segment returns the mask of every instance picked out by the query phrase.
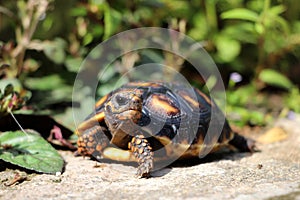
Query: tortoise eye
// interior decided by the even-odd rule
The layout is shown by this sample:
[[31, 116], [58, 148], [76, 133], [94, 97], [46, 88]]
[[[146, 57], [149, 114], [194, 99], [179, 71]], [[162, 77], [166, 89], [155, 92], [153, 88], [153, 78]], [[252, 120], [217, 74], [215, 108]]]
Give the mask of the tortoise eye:
[[122, 96], [118, 95], [116, 97], [116, 101], [120, 107], [121, 106], [126, 105], [128, 103], [128, 99]]

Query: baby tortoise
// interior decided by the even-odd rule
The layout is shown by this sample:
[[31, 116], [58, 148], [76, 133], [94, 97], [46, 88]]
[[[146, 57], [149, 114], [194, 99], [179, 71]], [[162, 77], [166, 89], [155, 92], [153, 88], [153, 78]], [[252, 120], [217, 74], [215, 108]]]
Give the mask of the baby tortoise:
[[[254, 142], [232, 131], [223, 114], [214, 102], [207, 96], [196, 88], [187, 88], [182, 85], [173, 83], [135, 82], [130, 82], [104, 96], [95, 104], [95, 112], [89, 115], [77, 128], [76, 133], [79, 137], [78, 142], [78, 149], [77, 153], [84, 156], [91, 156], [97, 158], [106, 158], [119, 161], [134, 161], [138, 162], [138, 166], [137, 175], [143, 177], [148, 176], [154, 165], [154, 161], [166, 160], [172, 158], [182, 158], [186, 159], [199, 156], [208, 149], [212, 152], [216, 151], [221, 146], [226, 145], [230, 145], [243, 152], [252, 152], [254, 147]], [[206, 137], [209, 126], [212, 126], [213, 131], [215, 127], [219, 126], [221, 133]], [[222, 120], [211, 120], [212, 112], [212, 108], [217, 111], [217, 116], [221, 116]], [[209, 123], [215, 121], [213, 125]]]

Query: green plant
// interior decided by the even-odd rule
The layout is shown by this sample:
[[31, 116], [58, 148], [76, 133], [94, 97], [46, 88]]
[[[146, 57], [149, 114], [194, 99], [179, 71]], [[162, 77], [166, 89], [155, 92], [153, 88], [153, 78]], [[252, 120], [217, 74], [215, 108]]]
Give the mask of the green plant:
[[[18, 0], [17, 3], [17, 12], [19, 15], [17, 16], [11, 11], [7, 8], [1, 7], [4, 14], [6, 14], [13, 19], [16, 24], [15, 31], [16, 46], [15, 47], [12, 41], [7, 43], [2, 46], [2, 60], [0, 60], [0, 64], [6, 63], [10, 66], [8, 71], [6, 75], [10, 78], [14, 77], [18, 77], [24, 72], [25, 64], [30, 64], [30, 61], [31, 60], [25, 60], [25, 54], [28, 49], [38, 49], [39, 44], [37, 41], [33, 41], [33, 36], [37, 28], [38, 23], [45, 14], [48, 7], [50, 0], [37, 0], [39, 1], [31, 0], [26, 1], [24, 0]], [[36, 63], [31, 63], [34, 64], [30, 67], [36, 68]]]
[[25, 104], [25, 103], [30, 96], [30, 94], [26, 90], [22, 89], [21, 85], [19, 81], [15, 79], [12, 79], [8, 80], [1, 80], [0, 83], [0, 117], [2, 117], [14, 111], [21, 109]]
[[298, 87], [293, 86], [290, 91], [288, 95], [286, 95], [285, 100], [286, 105], [289, 110], [293, 110], [295, 112], [300, 113], [300, 92]]
[[251, 125], [254, 126], [262, 126], [267, 124], [272, 118], [266, 113], [266, 109], [262, 109], [266, 103], [264, 96], [258, 94], [254, 86], [255, 85], [250, 84], [239, 88], [235, 88], [235, 81], [230, 78], [230, 86], [226, 92], [227, 100], [226, 112], [230, 121], [239, 126]]
[[[228, 24], [225, 30], [232, 34], [233, 38], [244, 43], [255, 44], [255, 48], [257, 52], [256, 57], [257, 63], [255, 63], [255, 77], [256, 79], [264, 68], [275, 68], [275, 66], [280, 69], [283, 65], [281, 58], [287, 54], [293, 54], [293, 50], [299, 47], [300, 40], [295, 38], [300, 38], [300, 32], [294, 28], [299, 21], [294, 21], [290, 22], [285, 18], [283, 17], [283, 13], [288, 9], [284, 3], [273, 5], [270, 0], [264, 0], [262, 5], [262, 1], [255, 1], [258, 5], [254, 11], [254, 4], [248, 4], [249, 8], [236, 8], [225, 11], [221, 14], [221, 18], [225, 20], [241, 20], [238, 22]], [[237, 30], [231, 30], [234, 26]], [[250, 34], [252, 35], [247, 38], [246, 36]]]
[[17, 131], [13, 132], [12, 131], [8, 132], [0, 133], [0, 160], [31, 170], [37, 171], [38, 172], [54, 174], [58, 172], [62, 172], [64, 164], [64, 161], [57, 151], [45, 140], [37, 133], [32, 131], [25, 133], [21, 131]]

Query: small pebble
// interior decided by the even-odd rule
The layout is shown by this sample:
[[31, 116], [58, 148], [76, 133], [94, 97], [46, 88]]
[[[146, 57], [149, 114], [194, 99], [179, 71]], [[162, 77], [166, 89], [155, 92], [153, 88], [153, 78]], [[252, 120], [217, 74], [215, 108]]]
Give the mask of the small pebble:
[[61, 172], [57, 172], [56, 171], [55, 176], [60, 176], [61, 174]]

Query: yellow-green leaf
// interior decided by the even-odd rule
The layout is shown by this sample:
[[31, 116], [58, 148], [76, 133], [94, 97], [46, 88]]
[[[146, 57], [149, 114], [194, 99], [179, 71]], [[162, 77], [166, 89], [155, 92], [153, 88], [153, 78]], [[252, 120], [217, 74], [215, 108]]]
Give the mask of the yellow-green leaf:
[[39, 172], [46, 173], [54, 174], [57, 172], [62, 172], [64, 161], [55, 149], [45, 140], [37, 134], [31, 133], [26, 134], [21, 131], [17, 131], [13, 132], [5, 132], [0, 134], [0, 159], [4, 161], [21, 167]]
[[247, 20], [251, 21], [256, 22], [259, 16], [257, 13], [247, 9], [241, 8], [236, 8], [222, 13], [221, 16], [222, 19], [234, 19]]
[[291, 89], [291, 88], [293, 85], [289, 79], [275, 70], [271, 69], [265, 69], [261, 71], [259, 75], [259, 79], [268, 85], [279, 87], [286, 89]]

